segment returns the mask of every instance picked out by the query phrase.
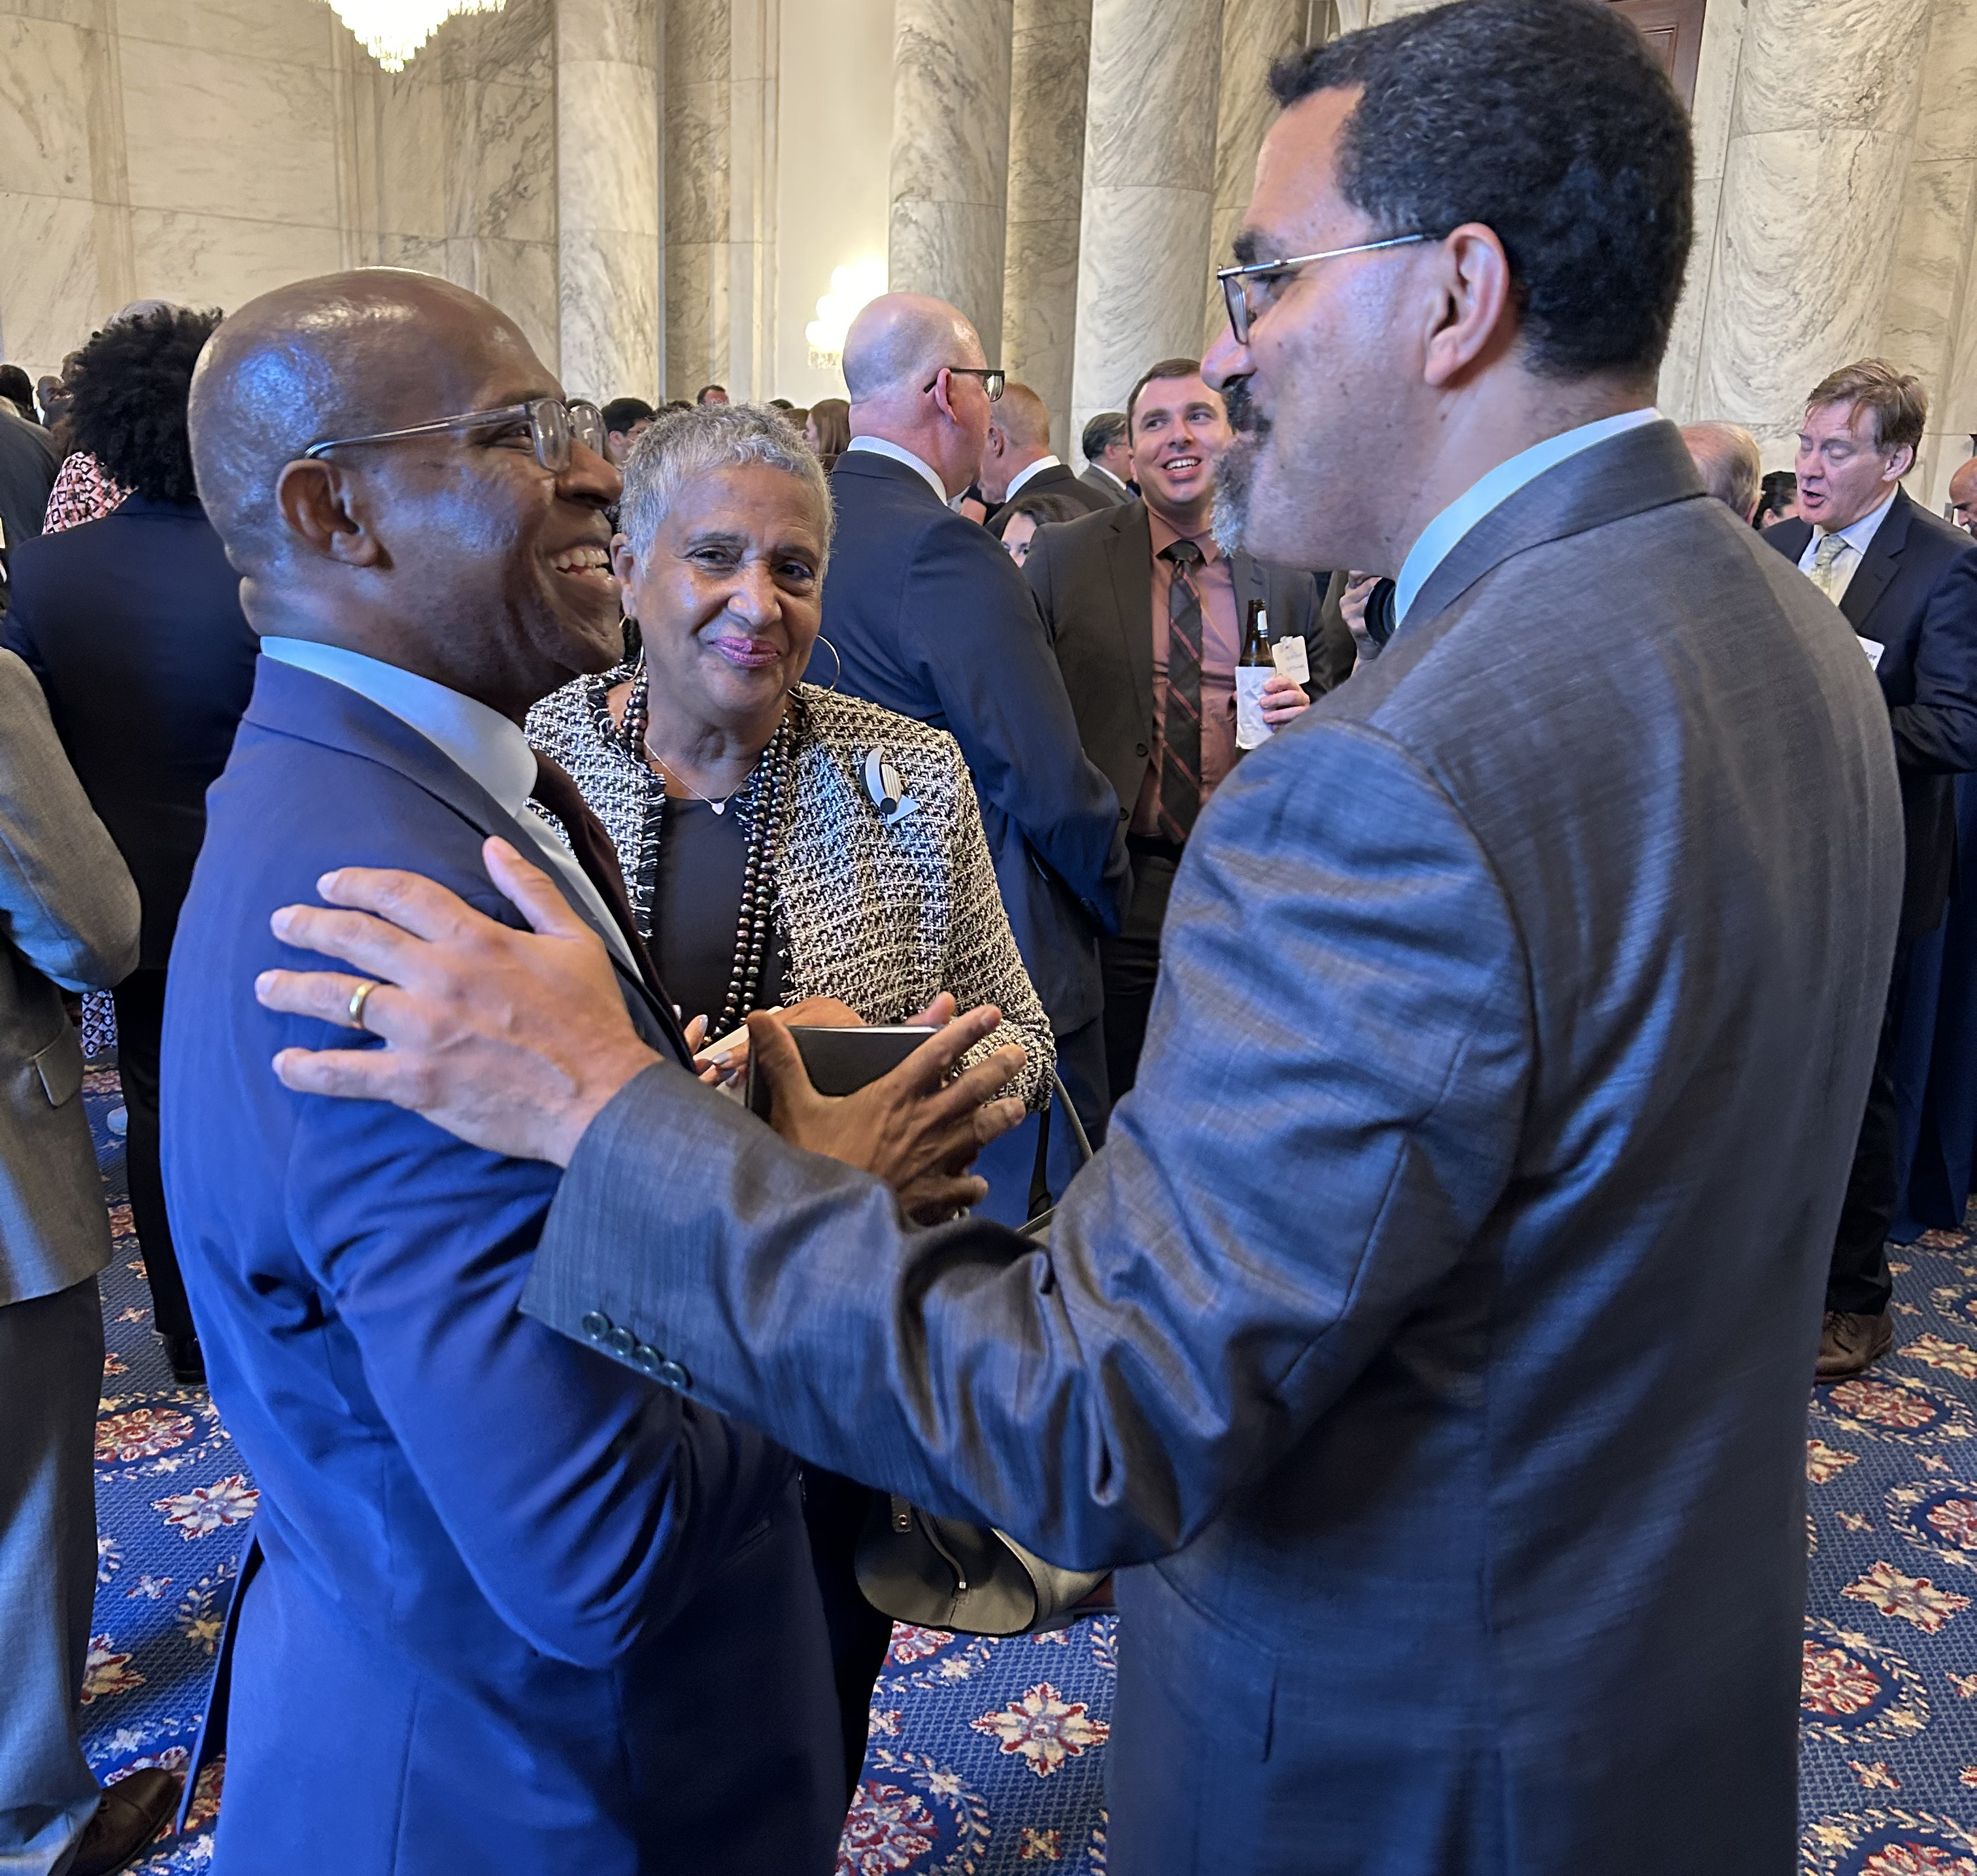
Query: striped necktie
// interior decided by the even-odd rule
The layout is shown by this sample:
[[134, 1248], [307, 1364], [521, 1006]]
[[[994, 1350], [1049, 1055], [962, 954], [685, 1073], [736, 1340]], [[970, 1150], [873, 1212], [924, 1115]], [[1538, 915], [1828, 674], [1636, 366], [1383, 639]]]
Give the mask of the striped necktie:
[[1179, 843], [1186, 841], [1199, 815], [1202, 799], [1201, 747], [1203, 618], [1201, 597], [1192, 571], [1203, 559], [1196, 542], [1183, 538], [1161, 551], [1172, 568], [1169, 592], [1167, 675], [1158, 821], [1163, 836]]

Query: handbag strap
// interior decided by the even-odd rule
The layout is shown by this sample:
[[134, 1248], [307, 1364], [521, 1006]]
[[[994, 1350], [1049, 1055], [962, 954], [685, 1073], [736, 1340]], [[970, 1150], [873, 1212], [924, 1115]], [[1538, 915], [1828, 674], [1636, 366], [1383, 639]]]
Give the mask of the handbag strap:
[[1078, 1155], [1078, 1164], [1081, 1168], [1094, 1156], [1093, 1149], [1061, 1079], [1053, 1071], [1051, 1093], [1040, 1113], [1038, 1139], [1029, 1195], [1028, 1218], [1033, 1222], [1051, 1210], [1055, 1200], [1049, 1188], [1048, 1162], [1052, 1113], [1061, 1100]]
[[1028, 1219], [1035, 1220], [1051, 1208], [1053, 1202], [1048, 1184], [1048, 1157], [1055, 1090], [1039, 1112], [1038, 1136], [1028, 1198]]

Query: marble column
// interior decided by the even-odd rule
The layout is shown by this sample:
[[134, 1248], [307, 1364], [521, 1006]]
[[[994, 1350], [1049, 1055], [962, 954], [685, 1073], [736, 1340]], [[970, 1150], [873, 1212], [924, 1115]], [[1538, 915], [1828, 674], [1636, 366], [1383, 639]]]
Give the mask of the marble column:
[[691, 398], [705, 382], [726, 381], [728, 372], [728, 229], [729, 213], [728, 97], [731, 45], [730, 0], [668, 0], [665, 9], [664, 150], [665, 393], [668, 397]]
[[1094, 0], [1079, 259], [1079, 285], [1071, 418], [1074, 433], [1092, 414], [1121, 407], [1141, 371], [1163, 357], [1200, 354], [1204, 277], [1210, 265], [1222, 12], [1220, 0], [1166, 0], [1150, 8], [1140, 0]]
[[932, 294], [956, 305], [975, 323], [986, 348], [996, 346], [1002, 328], [1006, 195], [1009, 163], [1013, 0], [896, 0], [895, 12], [894, 104], [890, 167], [889, 274], [891, 289]]
[[1000, 360], [1009, 373], [1036, 390], [1050, 411], [1053, 450], [1069, 462], [1075, 458], [1079, 439], [1069, 432], [1077, 306], [1081, 190], [1083, 176], [1091, 0], [1015, 0], [1011, 58], [1008, 175]]
[[669, 0], [665, 8], [665, 377], [668, 396], [691, 397], [706, 382], [721, 382], [738, 401], [774, 394], [769, 378], [768, 310], [773, 302], [778, 0]]
[[1717, 5], [1705, 12], [1692, 118], [1695, 180], [1692, 200], [1693, 232], [1682, 298], [1678, 302], [1659, 377], [1656, 406], [1678, 422], [1696, 421], [1714, 414], [1698, 402], [1698, 373], [1705, 317], [1708, 305], [1746, 12], [1742, 5]]
[[558, 0], [556, 15], [558, 285], [562, 378], [567, 392], [602, 402], [622, 394], [652, 399], [659, 393], [659, 99], [658, 0]]
[[[1227, 265], [1253, 191], [1256, 160], [1264, 136], [1278, 111], [1268, 83], [1270, 68], [1278, 59], [1303, 47], [1311, 12], [1305, 0], [1223, 0], [1213, 206], [1210, 240], [1211, 265]], [[1211, 277], [1206, 284], [1206, 307], [1202, 346], [1204, 351], [1226, 324], [1226, 304], [1219, 285]]]
[[1971, 453], [1971, 433], [1977, 429], [1977, 10], [1964, 0], [1935, 0], [1919, 108], [1880, 344], [1884, 354], [1921, 374], [1930, 392], [1929, 424], [1907, 487], [1915, 498], [1940, 513], [1950, 476]]
[[1827, 371], [1878, 348], [1900, 222], [1899, 210], [1918, 114], [1932, 0], [1748, 0], [1698, 354], [1696, 411], [1744, 423], [1760, 439], [1767, 467], [1788, 463], [1806, 394]]

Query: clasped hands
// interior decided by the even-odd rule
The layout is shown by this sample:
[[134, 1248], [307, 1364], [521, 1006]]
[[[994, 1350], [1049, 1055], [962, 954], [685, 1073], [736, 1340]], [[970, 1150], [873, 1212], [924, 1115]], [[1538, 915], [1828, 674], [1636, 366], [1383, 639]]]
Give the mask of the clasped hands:
[[[361, 972], [269, 971], [256, 979], [256, 998], [269, 1009], [349, 1027], [352, 994], [368, 979], [378, 984], [361, 1004], [363, 1026], [386, 1046], [280, 1051], [272, 1065], [283, 1084], [300, 1093], [390, 1101], [489, 1151], [567, 1165], [589, 1123], [629, 1082], [662, 1060], [632, 1027], [607, 949], [549, 878], [501, 839], [490, 838], [482, 849], [490, 878], [528, 921], [524, 931], [490, 918], [429, 879], [395, 869], [340, 869], [317, 882], [325, 906], [287, 905], [272, 915], [271, 928], [282, 943], [338, 960]], [[1002, 1021], [992, 1005], [955, 1016], [954, 998], [944, 992], [912, 1022], [940, 1026], [898, 1069], [849, 1097], [824, 1097], [811, 1086], [782, 1011], [757, 1012], [748, 1018], [751, 1048], [774, 1093], [775, 1129], [793, 1145], [871, 1172], [893, 1189], [906, 1215], [919, 1224], [938, 1222], [985, 1195], [985, 1183], [968, 1171], [980, 1148], [1021, 1121], [1022, 1103], [1000, 1093], [1022, 1070], [1025, 1052], [1008, 1046], [962, 1071], [959, 1062]]]

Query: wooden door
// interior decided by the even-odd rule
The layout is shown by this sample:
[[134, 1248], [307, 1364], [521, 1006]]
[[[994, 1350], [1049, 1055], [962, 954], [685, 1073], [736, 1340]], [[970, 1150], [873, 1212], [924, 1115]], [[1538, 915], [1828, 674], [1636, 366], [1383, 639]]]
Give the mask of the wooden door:
[[1609, 0], [1640, 29], [1668, 72], [1685, 106], [1692, 108], [1705, 9], [1705, 0]]

